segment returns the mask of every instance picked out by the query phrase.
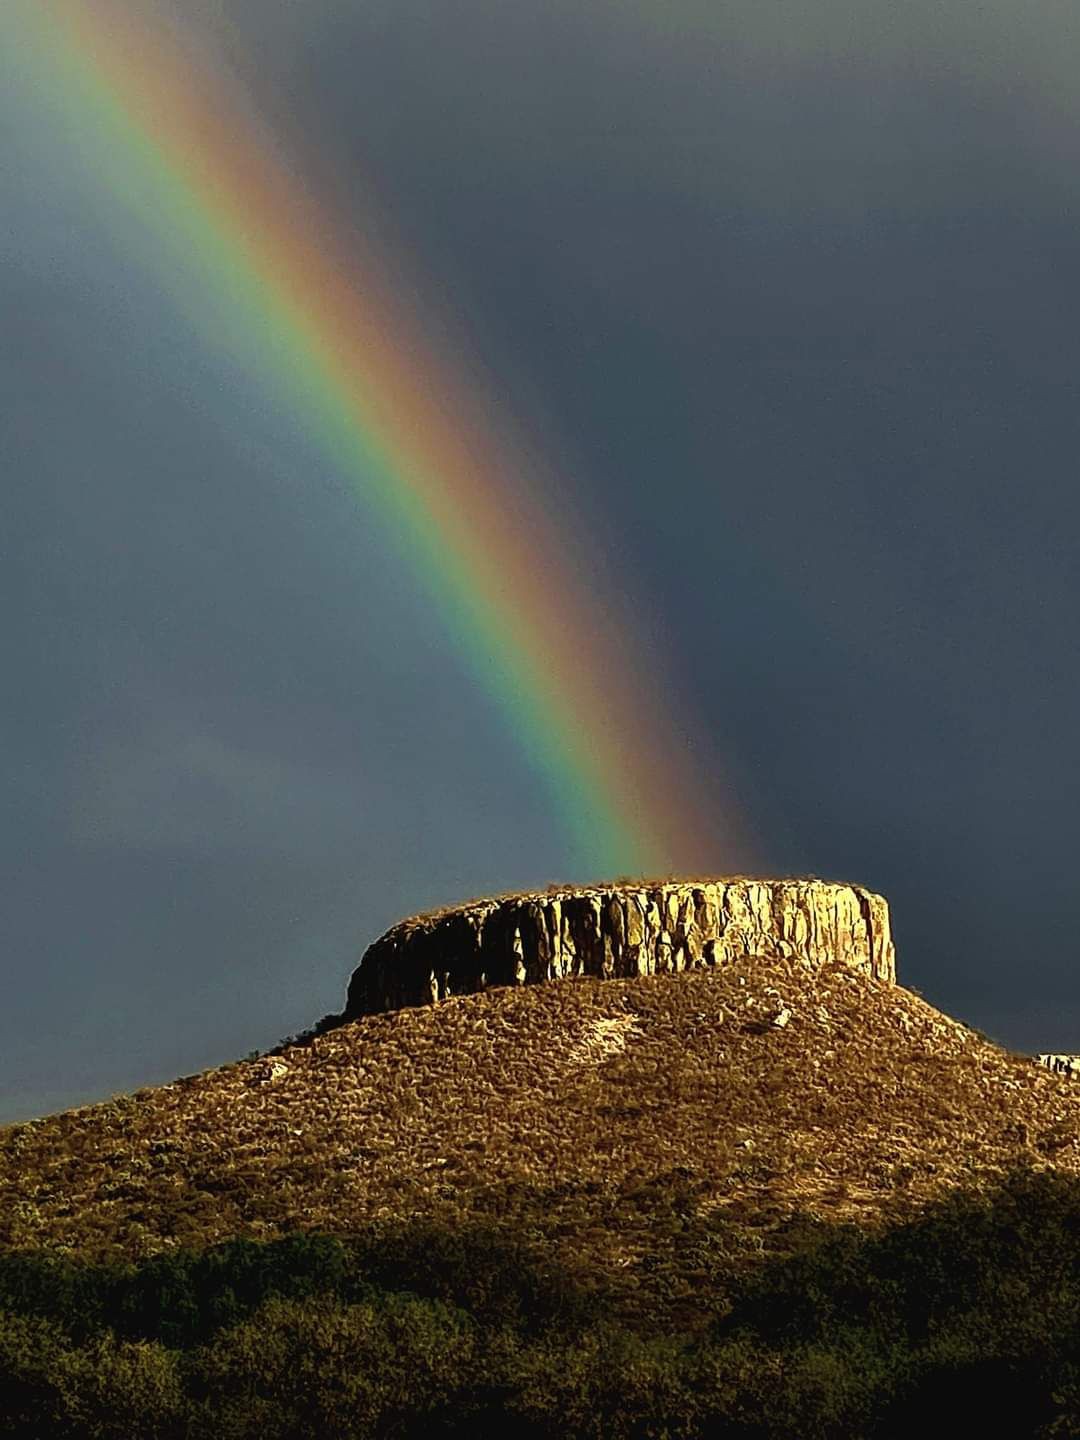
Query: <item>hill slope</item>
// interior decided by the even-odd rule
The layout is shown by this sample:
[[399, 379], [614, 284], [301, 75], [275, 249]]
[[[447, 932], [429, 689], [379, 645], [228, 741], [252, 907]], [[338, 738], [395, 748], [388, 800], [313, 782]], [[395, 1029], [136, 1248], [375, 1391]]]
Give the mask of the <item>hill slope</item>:
[[[628, 1316], [675, 1311], [691, 1324], [702, 1282], [701, 1248], [690, 1242], [693, 1224], [723, 1221], [725, 1256], [735, 1271], [785, 1251], [785, 1221], [798, 1212], [875, 1226], [908, 1217], [945, 1190], [989, 1187], [1017, 1165], [1080, 1174], [1080, 1088], [1023, 1057], [1002, 1050], [901, 987], [831, 964], [811, 973], [794, 961], [750, 959], [713, 971], [618, 980], [575, 979], [448, 999], [435, 1006], [367, 1016], [267, 1058], [237, 1063], [129, 1097], [0, 1130], [0, 1244], [132, 1257], [237, 1236], [265, 1239], [307, 1228], [342, 1234], [397, 1218], [500, 1221], [531, 1240], [576, 1274], [604, 1273]], [[699, 1295], [713, 1314], [723, 1297]]]

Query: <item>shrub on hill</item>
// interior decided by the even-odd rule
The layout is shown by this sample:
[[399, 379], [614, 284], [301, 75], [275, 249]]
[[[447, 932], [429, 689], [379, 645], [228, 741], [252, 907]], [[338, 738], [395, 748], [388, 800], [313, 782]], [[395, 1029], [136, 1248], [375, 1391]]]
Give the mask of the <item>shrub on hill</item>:
[[909, 1223], [873, 1235], [803, 1219], [788, 1227], [789, 1256], [742, 1280], [733, 1304], [704, 1334], [650, 1333], [609, 1315], [601, 1276], [591, 1289], [555, 1269], [522, 1239], [496, 1225], [441, 1231], [434, 1223], [385, 1225], [348, 1239], [302, 1234], [268, 1244], [237, 1240], [200, 1253], [176, 1252], [137, 1264], [97, 1264], [24, 1250], [0, 1256], [0, 1436], [165, 1440], [304, 1440], [308, 1437], [489, 1437], [509, 1425], [520, 1440], [654, 1440], [899, 1437], [959, 1406], [969, 1427], [1048, 1440], [1080, 1432], [1080, 1184], [1054, 1173], [1016, 1172], [993, 1196], [953, 1195]]

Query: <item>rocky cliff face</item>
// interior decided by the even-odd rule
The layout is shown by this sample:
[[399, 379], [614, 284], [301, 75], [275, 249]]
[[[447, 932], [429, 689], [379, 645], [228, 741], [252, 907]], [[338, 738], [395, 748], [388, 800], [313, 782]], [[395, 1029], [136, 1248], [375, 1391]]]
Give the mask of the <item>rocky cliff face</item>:
[[350, 982], [345, 1018], [434, 1001], [499, 985], [536, 983], [570, 976], [623, 977], [712, 967], [746, 955], [798, 957], [810, 967], [835, 958], [876, 977], [895, 982], [895, 965], [887, 901], [865, 888], [810, 879], [738, 879], [652, 884], [628, 884], [568, 889], [483, 900], [401, 922], [368, 948]]
[[1038, 1063], [1057, 1073], [1065, 1074], [1073, 1078], [1080, 1077], [1080, 1056], [1071, 1054], [1040, 1053], [1034, 1057]]

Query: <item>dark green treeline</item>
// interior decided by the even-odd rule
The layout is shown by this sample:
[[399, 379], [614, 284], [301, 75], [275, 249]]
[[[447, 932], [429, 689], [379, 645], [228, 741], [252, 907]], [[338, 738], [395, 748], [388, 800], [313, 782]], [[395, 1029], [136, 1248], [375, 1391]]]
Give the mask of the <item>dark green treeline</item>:
[[901, 1437], [960, 1406], [967, 1427], [1012, 1437], [1080, 1436], [1080, 1183], [1049, 1173], [1018, 1172], [989, 1197], [954, 1195], [912, 1222], [875, 1236], [804, 1220], [788, 1226], [786, 1256], [738, 1279], [723, 1270], [723, 1225], [703, 1218], [686, 1235], [714, 1265], [702, 1282], [702, 1304], [721, 1294], [703, 1328], [655, 1330], [646, 1319], [619, 1318], [601, 1276], [557, 1271], [529, 1239], [490, 1225], [451, 1231], [427, 1222], [346, 1238], [301, 1234], [265, 1245], [240, 1240], [199, 1253], [173, 1252], [139, 1263], [90, 1263], [42, 1252], [10, 1251], [0, 1255], [0, 1436], [134, 1440], [304, 1440], [492, 1436], [511, 1425], [517, 1440], [637, 1440], [685, 1437]]

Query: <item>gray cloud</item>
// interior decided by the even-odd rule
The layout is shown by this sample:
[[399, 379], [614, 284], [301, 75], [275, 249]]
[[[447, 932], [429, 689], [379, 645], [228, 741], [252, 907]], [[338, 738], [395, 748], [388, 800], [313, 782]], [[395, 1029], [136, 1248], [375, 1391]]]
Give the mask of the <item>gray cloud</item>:
[[[1072, 974], [1077, 595], [1078, 297], [1075, 75], [1080, 19], [1069, 6], [814, 5], [387, 3], [202, 1], [168, 13], [231, 66], [236, 87], [353, 225], [393, 245], [399, 276], [462, 334], [461, 363], [548, 459], [545, 499], [587, 535], [599, 575], [641, 612], [643, 654], [663, 649], [677, 712], [702, 767], [704, 804], [748, 811], [774, 866], [866, 881], [893, 899], [902, 976], [954, 1013], [1019, 1046], [1069, 1050], [1080, 1031]], [[13, 501], [5, 631], [20, 691], [3, 725], [13, 763], [6, 848], [18, 883], [9, 939], [27, 964], [1, 1038], [11, 1115], [42, 1097], [140, 1083], [265, 1044], [335, 1005], [356, 945], [401, 913], [445, 898], [551, 878], [567, 861], [543, 788], [459, 663], [429, 603], [360, 505], [343, 511], [339, 477], [240, 365], [208, 350], [107, 237], [92, 176], [8, 96], [17, 142], [0, 203], [17, 220], [2, 239], [7, 469]]]

